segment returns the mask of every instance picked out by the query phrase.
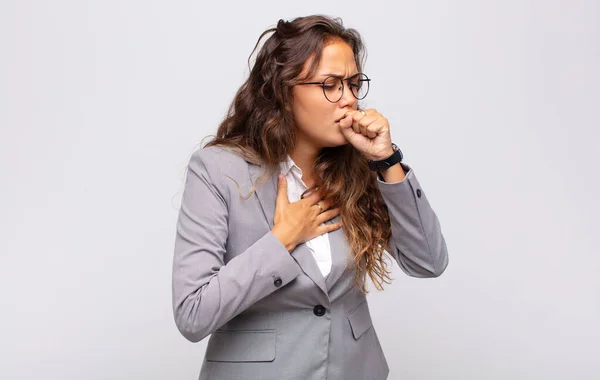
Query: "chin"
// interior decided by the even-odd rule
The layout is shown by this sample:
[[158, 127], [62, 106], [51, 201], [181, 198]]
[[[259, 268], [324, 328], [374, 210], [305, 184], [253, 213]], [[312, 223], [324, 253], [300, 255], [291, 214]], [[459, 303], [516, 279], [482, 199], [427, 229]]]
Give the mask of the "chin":
[[[336, 147], [348, 144], [349, 143], [341, 131], [339, 125], [336, 124], [333, 128], [326, 131], [328, 133], [314, 134], [307, 136], [319, 149]], [[326, 127], [320, 131], [325, 131]]]
[[345, 145], [349, 143], [343, 134], [340, 132], [338, 136], [334, 136], [330, 138], [325, 141], [323, 141], [322, 146], [325, 147], [335, 147]]

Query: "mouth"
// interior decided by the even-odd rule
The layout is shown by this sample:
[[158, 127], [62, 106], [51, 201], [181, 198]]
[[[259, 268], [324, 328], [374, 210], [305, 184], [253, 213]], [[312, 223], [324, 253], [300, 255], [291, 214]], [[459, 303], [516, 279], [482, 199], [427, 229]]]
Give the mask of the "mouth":
[[340, 121], [346, 117], [347, 113], [344, 114], [334, 122], [338, 123], [340, 122]]

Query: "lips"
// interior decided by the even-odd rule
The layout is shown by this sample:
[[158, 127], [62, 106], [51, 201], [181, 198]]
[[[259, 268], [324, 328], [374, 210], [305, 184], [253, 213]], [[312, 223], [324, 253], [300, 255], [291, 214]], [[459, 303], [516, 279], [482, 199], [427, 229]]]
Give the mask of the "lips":
[[347, 113], [346, 111], [346, 113], [341, 116], [341, 117], [336, 120], [336, 122], [339, 122], [346, 117]]

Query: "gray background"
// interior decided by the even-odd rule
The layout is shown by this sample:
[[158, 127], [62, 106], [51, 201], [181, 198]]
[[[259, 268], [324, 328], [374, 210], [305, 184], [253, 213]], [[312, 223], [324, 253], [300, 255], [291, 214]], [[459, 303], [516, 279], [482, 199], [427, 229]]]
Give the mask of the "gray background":
[[0, 379], [196, 379], [206, 342], [191, 344], [178, 334], [172, 318], [170, 281], [175, 225], [187, 160], [201, 139], [214, 131], [247, 73], [246, 60], [259, 34], [282, 18], [319, 13], [338, 16], [363, 34], [370, 55], [365, 71], [374, 79], [366, 107], [375, 107], [391, 121], [393, 137], [416, 172], [442, 224], [450, 254], [450, 267], [439, 280], [410, 279], [394, 266], [395, 281], [386, 291], [369, 295], [372, 314], [391, 368], [391, 379], [600, 379], [600, 322], [598, 223], [600, 185], [597, 153], [600, 122], [600, 6], [598, 1], [439, 1], [340, 2], [306, 1], [290, 4], [274, 1], [207, 4], [199, 1], [41, 1], [3, 0], [0, 4], [0, 293]]

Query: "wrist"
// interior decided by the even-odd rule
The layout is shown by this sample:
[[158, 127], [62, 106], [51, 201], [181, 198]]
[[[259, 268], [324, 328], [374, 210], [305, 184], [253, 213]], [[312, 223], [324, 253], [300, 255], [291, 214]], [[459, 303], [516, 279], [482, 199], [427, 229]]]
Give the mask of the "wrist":
[[383, 149], [383, 150], [371, 155], [366, 155], [367, 159], [370, 161], [379, 161], [387, 159], [394, 154], [397, 149], [397, 148], [394, 143], [390, 143], [388, 147]]
[[378, 161], [386, 159], [392, 155], [394, 154], [394, 152], [393, 148], [390, 147], [390, 149], [383, 152], [377, 155], [369, 157], [366, 158], [369, 160], [374, 161]]
[[293, 241], [293, 240], [288, 237], [288, 235], [275, 226], [271, 229], [271, 231], [285, 247], [288, 252], [290, 252], [295, 249], [296, 244]]
[[386, 149], [381, 153], [376, 156], [380, 159], [368, 160], [368, 165], [371, 170], [374, 171], [380, 172], [389, 168], [395, 164], [402, 161], [403, 155], [399, 148], [392, 142], [391, 147], [392, 148], [391, 153]]
[[395, 183], [404, 180], [406, 174], [400, 162], [397, 163], [382, 171], [378, 172], [378, 176], [379, 175], [383, 182], [390, 183]]

